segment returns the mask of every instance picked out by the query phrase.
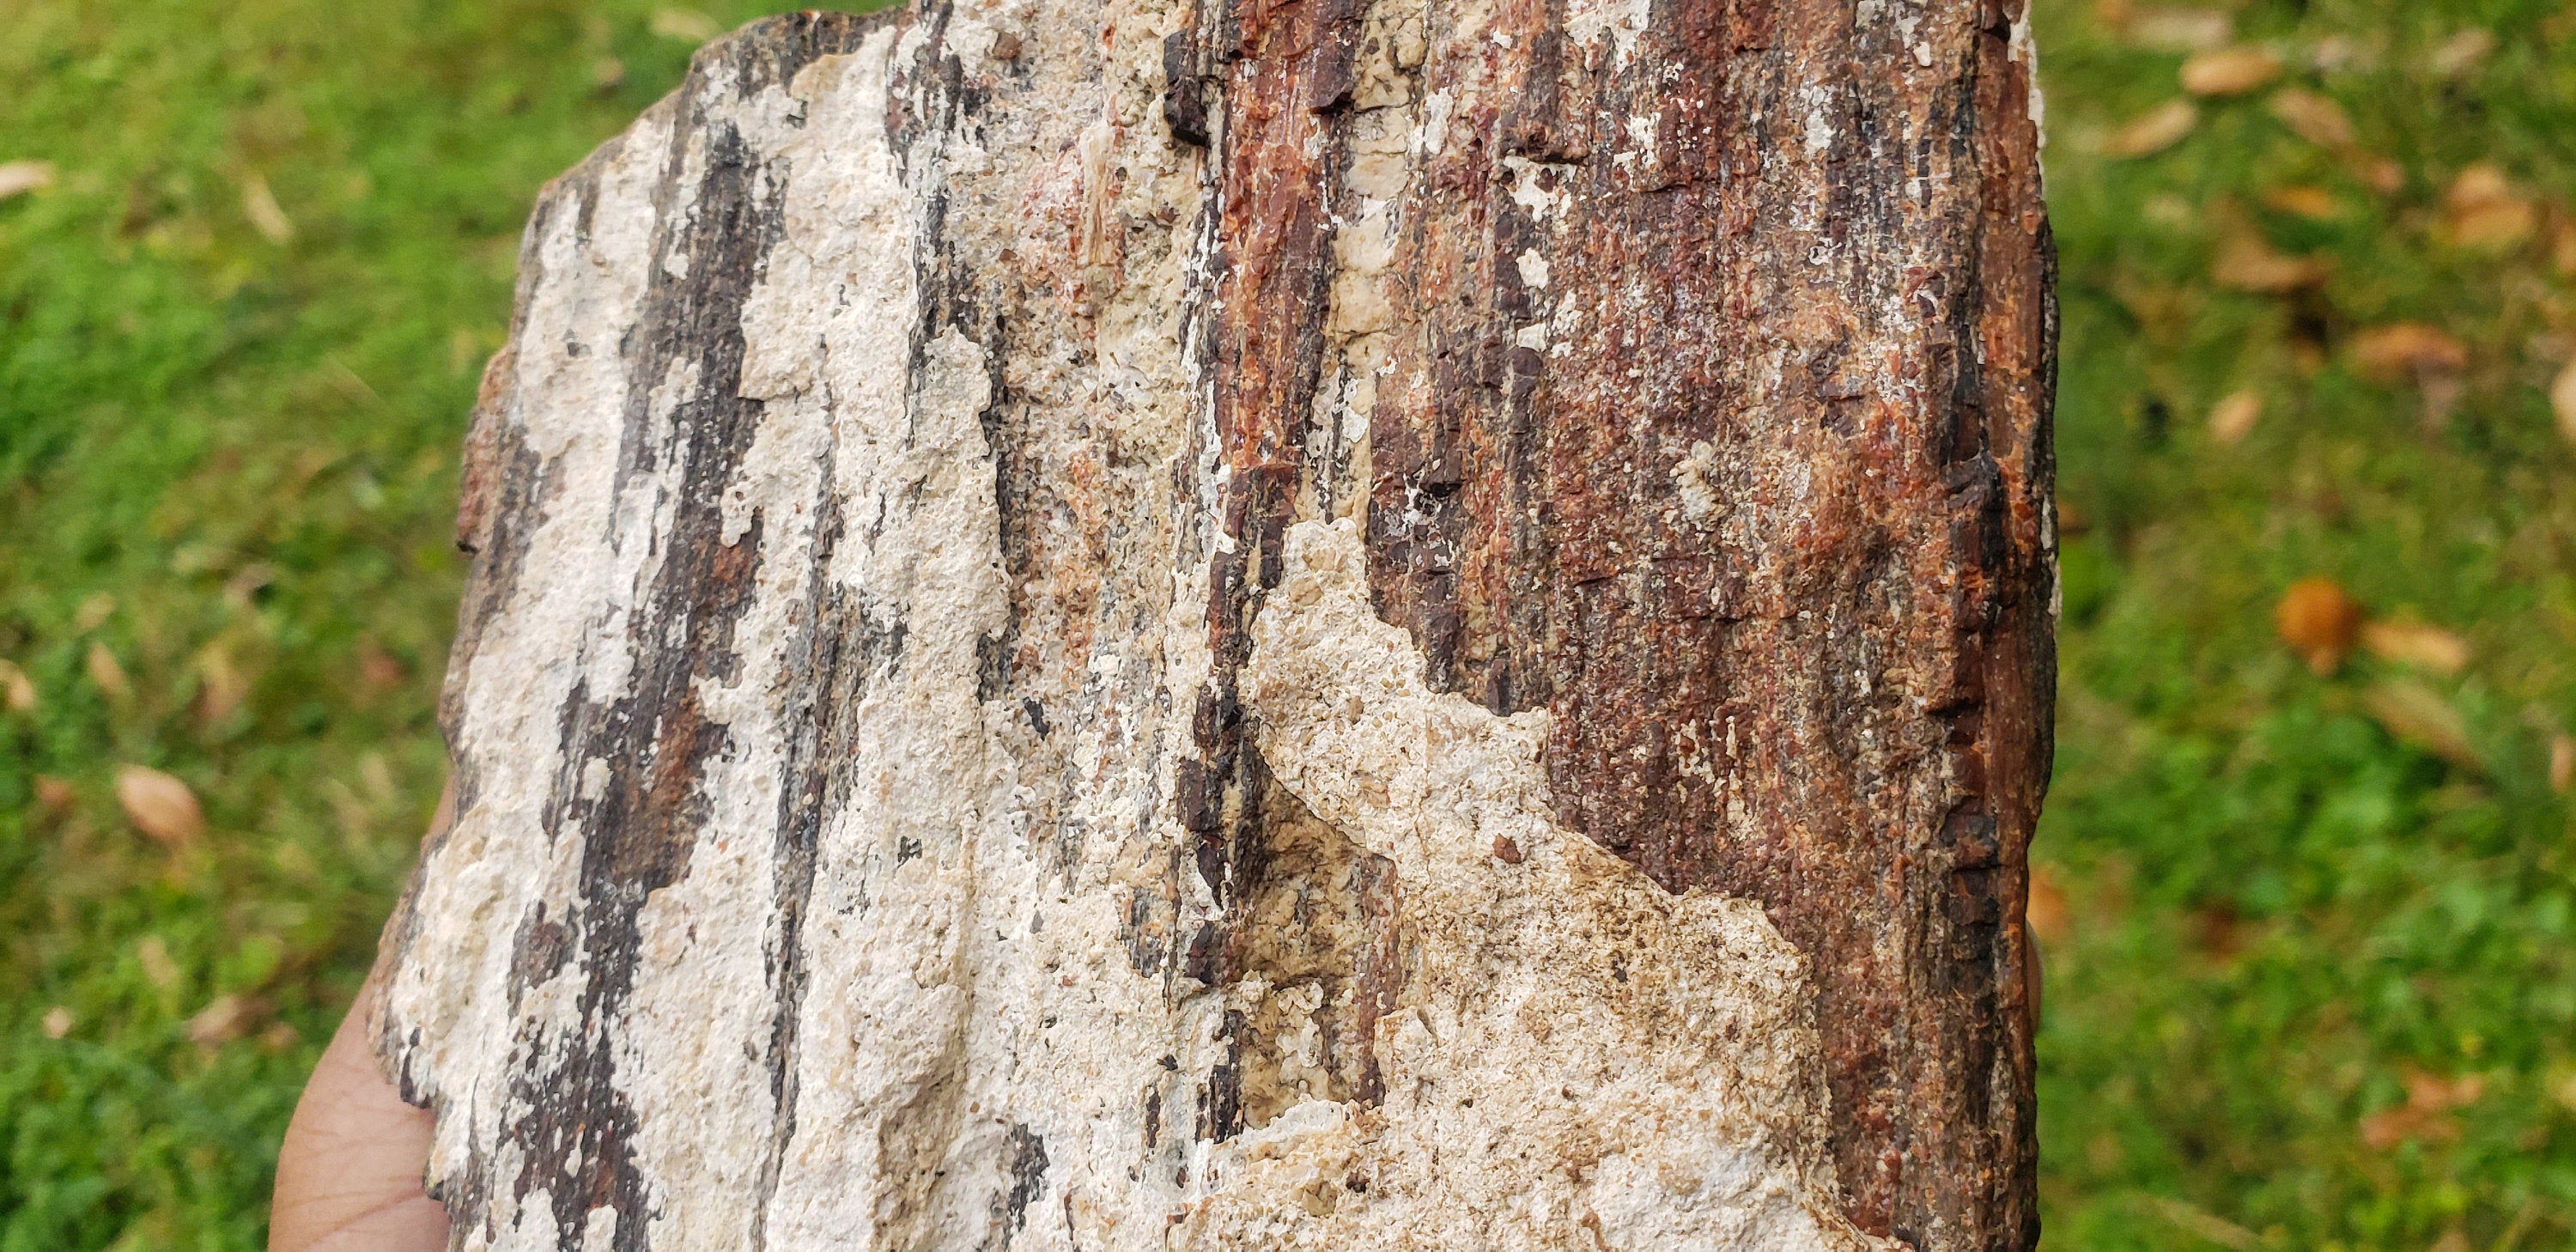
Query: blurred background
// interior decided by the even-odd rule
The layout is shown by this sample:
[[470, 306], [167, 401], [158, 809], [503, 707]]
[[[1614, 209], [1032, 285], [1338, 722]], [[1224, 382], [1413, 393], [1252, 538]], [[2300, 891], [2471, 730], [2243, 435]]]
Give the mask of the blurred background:
[[[2035, 18], [2047, 89], [2049, 190], [2062, 260], [2063, 669], [2057, 781], [2041, 834], [2032, 915], [2049, 957], [2041, 1082], [2048, 1248], [2543, 1249], [2576, 1246], [2576, 742], [2576, 7], [2565, 0], [2258, 0], [2179, 8], [2112, 0], [2042, 0]], [[306, 1073], [360, 979], [442, 781], [433, 708], [461, 567], [450, 546], [458, 442], [479, 369], [505, 329], [517, 233], [536, 188], [676, 83], [692, 45], [763, 10], [750, 2], [675, 8], [634, 0], [0, 0], [0, 547], [0, 1250], [258, 1248], [276, 1143]]]

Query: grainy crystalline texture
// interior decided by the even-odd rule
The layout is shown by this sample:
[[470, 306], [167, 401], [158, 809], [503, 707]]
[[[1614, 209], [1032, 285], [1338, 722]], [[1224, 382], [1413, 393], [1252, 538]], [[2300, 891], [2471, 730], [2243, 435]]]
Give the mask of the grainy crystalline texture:
[[463, 1248], [1999, 1249], [2035, 1241], [2023, 855], [2047, 771], [2052, 567], [2047, 426], [2053, 328], [2026, 34], [2017, 5], [1976, 0], [1465, 0], [929, 1], [910, 14], [772, 18], [705, 49], [682, 88], [546, 192], [527, 231], [516, 320], [474, 415], [459, 540], [475, 556], [445, 703], [457, 812], [389, 928], [380, 1047], [405, 1093], [439, 1113], [430, 1174]]

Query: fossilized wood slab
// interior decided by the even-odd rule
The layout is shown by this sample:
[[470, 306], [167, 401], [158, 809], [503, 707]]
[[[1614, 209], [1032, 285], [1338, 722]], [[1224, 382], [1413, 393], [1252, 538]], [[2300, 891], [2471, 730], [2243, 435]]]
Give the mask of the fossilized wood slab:
[[515, 325], [474, 416], [459, 540], [475, 556], [446, 698], [458, 813], [391, 925], [382, 1050], [408, 1096], [439, 1112], [431, 1179], [467, 1248], [2021, 1248], [2035, 1239], [2023, 855], [2046, 774], [2050, 679], [2047, 239], [2037, 197], [2035, 102], [2017, 5], [1975, 0], [1576, 0], [941, 2], [902, 15], [771, 18], [701, 52], [684, 87], [546, 192], [528, 229]]

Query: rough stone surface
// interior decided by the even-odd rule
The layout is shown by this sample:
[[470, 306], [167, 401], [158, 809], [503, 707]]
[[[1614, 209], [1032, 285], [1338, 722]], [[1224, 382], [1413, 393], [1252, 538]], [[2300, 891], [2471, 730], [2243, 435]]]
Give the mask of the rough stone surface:
[[2035, 1239], [2022, 857], [2048, 762], [2050, 308], [2026, 37], [2015, 6], [1976, 2], [1373, 0], [932, 0], [908, 15], [778, 17], [707, 48], [682, 89], [548, 190], [528, 228], [516, 322], [474, 416], [458, 539], [475, 556], [444, 711], [456, 767], [457, 816], [390, 926], [382, 1053], [408, 1096], [439, 1111], [431, 1178], [465, 1248], [1050, 1247], [2008, 1248]]

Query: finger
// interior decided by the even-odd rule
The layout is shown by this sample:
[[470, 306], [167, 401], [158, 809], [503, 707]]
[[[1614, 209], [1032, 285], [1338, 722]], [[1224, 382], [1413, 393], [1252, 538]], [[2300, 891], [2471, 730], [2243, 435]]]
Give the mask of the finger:
[[424, 1194], [422, 1184], [434, 1127], [431, 1113], [408, 1105], [378, 1070], [364, 1026], [374, 993], [371, 985], [340, 1025], [299, 1102], [282, 1145], [271, 1221], [270, 1252], [430, 1252], [447, 1247], [448, 1224], [443, 1209]]
[[[423, 1178], [435, 1128], [432, 1115], [405, 1102], [377, 1065], [371, 1039], [382, 969], [366, 983], [321, 1057], [291, 1119], [281, 1149], [271, 1215], [270, 1252], [435, 1252], [447, 1246], [449, 1225], [442, 1207], [423, 1193]], [[432, 829], [443, 829], [452, 810], [452, 786]]]

